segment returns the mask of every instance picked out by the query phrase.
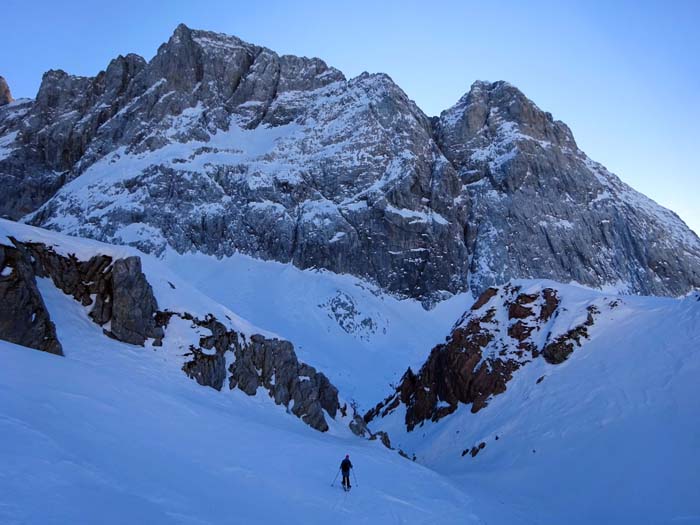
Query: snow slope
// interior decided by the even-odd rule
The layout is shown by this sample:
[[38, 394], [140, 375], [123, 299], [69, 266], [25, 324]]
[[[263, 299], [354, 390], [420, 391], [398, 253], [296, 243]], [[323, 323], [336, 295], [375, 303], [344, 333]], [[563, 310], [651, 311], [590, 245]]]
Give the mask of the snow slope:
[[362, 409], [368, 409], [386, 393], [390, 383], [397, 381], [407, 366], [419, 366], [433, 346], [444, 338], [454, 322], [473, 301], [469, 293], [458, 295], [440, 303], [431, 310], [425, 310], [417, 300], [399, 300], [361, 279], [348, 275], [339, 275], [323, 270], [300, 270], [293, 265], [261, 260], [240, 254], [227, 258], [217, 258], [200, 254], [179, 254], [171, 250], [161, 259], [128, 246], [116, 246], [89, 239], [75, 237], [11, 221], [0, 219], [0, 243], [9, 244], [8, 235], [22, 241], [44, 243], [63, 255], [74, 254], [81, 261], [100, 253], [117, 259], [135, 255], [141, 257], [143, 269], [161, 309], [189, 313], [203, 318], [209, 312], [222, 321], [229, 319], [233, 328], [245, 334], [259, 333], [269, 337], [279, 337], [291, 341], [300, 360], [308, 363], [325, 373], [345, 398], [354, 399]]
[[[549, 281], [518, 281], [524, 292], [547, 285], [556, 287], [567, 310], [556, 323], [578, 322], [590, 302], [620, 303], [597, 316], [588, 340], [561, 365], [550, 365], [540, 358], [517, 370], [505, 393], [496, 396], [475, 415], [463, 404], [455, 413], [406, 433], [400, 409], [371, 429], [389, 431], [393, 445], [417, 456], [414, 464], [375, 442], [354, 437], [343, 423], [329, 420], [330, 430], [320, 434], [273, 402], [264, 391], [250, 398], [238, 390], [220, 392], [198, 385], [179, 369], [194, 332], [174, 318], [161, 348], [131, 346], [105, 337], [80, 304], [56, 289], [50, 280], [40, 279], [38, 285], [67, 355], [63, 358], [0, 342], [0, 524], [110, 523], [197, 524], [232, 522], [344, 523], [631, 524], [700, 524], [697, 488], [700, 484], [700, 293], [678, 299], [618, 296]], [[167, 255], [164, 262], [126, 247], [115, 247], [0, 220], [0, 244], [8, 236], [50, 244], [60, 253], [86, 258], [98, 252], [118, 257], [138, 254], [161, 307], [202, 316], [211, 311], [245, 333], [259, 332], [255, 324], [294, 341], [299, 358], [327, 373], [345, 398], [354, 397], [365, 408], [384, 397], [407, 366], [418, 367], [472, 301], [466, 296], [456, 297], [428, 312], [416, 301], [398, 301], [354, 278], [237, 256], [219, 260], [199, 255]], [[357, 486], [349, 496], [330, 485], [343, 454], [350, 453], [357, 470]], [[486, 446], [475, 457], [461, 452], [483, 442]]]
[[[398, 523], [402, 522], [481, 523], [471, 514], [469, 498], [446, 479], [384, 448], [378, 441], [370, 442], [356, 437], [338, 424], [322, 435], [275, 405], [265, 394], [250, 398], [239, 391], [217, 391], [197, 385], [179, 370], [180, 358], [170, 350], [179, 343], [169, 329], [162, 350], [132, 346], [105, 338], [80, 305], [56, 289], [50, 281], [42, 280], [39, 285], [66, 352], [65, 359], [0, 341], [0, 524], [128, 523], [183, 524], [250, 523]], [[347, 495], [330, 484], [344, 454], [349, 453], [356, 467], [357, 486]]]
[[[417, 461], [453, 479], [472, 496], [476, 512], [490, 524], [539, 524], [556, 523], [579, 524], [650, 524], [700, 523], [700, 330], [700, 294], [695, 293], [681, 299], [638, 297], [615, 297], [581, 287], [555, 285], [567, 309], [557, 320], [558, 325], [577, 324], [580, 313], [574, 305], [618, 301], [618, 307], [603, 310], [589, 331], [591, 337], [562, 364], [552, 366], [539, 357], [516, 371], [505, 392], [490, 399], [488, 406], [474, 414], [463, 404], [456, 412], [434, 423], [429, 421], [406, 433], [403, 407], [371, 428], [389, 431], [393, 444], [417, 456]], [[526, 294], [553, 282], [516, 281]], [[462, 452], [485, 442], [485, 447], [474, 457]]]
[[181, 255], [169, 250], [165, 257], [166, 266], [204, 293], [257, 325], [293, 342], [299, 358], [324, 372], [346, 398], [353, 398], [363, 410], [369, 409], [387, 393], [390, 384], [398, 381], [407, 367], [420, 365], [434, 345], [442, 341], [456, 320], [473, 301], [471, 294], [460, 294], [440, 303], [431, 310], [425, 310], [417, 300], [398, 300], [365, 281], [349, 275], [340, 275], [322, 270], [300, 270], [292, 265], [260, 260], [241, 254], [219, 259], [201, 254]]

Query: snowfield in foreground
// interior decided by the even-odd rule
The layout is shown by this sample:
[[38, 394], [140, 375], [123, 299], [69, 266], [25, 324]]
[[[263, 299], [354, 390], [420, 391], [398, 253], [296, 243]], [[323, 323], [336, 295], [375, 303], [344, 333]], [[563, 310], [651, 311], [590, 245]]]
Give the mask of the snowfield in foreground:
[[[504, 393], [496, 395], [476, 415], [464, 404], [437, 422], [427, 421], [407, 433], [401, 407], [384, 419], [371, 422], [371, 429], [389, 431], [393, 446], [417, 457], [414, 463], [379, 444], [353, 435], [342, 418], [328, 418], [329, 431], [318, 432], [274, 402], [263, 388], [250, 397], [238, 389], [217, 391], [197, 384], [182, 372], [183, 356], [195, 336], [187, 322], [175, 320], [167, 327], [162, 347], [129, 345], [106, 337], [81, 304], [56, 288], [51, 279], [41, 278], [36, 282], [66, 356], [60, 357], [0, 341], [0, 524], [118, 524], [321, 523], [560, 524], [700, 524], [700, 306], [698, 291], [681, 299], [619, 296], [550, 281], [516, 281], [525, 294], [546, 286], [555, 288], [562, 299], [557, 325], [577, 324], [591, 302], [617, 306], [600, 310], [587, 335], [562, 364], [552, 365], [538, 358], [516, 370]], [[396, 381], [409, 365], [416, 370], [472, 302], [468, 296], [458, 296], [426, 312], [417, 301], [396, 301], [357, 279], [241, 257], [219, 260], [207, 257], [166, 255], [164, 262], [131, 249], [78, 239], [0, 220], [0, 244], [9, 236], [53, 246], [61, 254], [75, 253], [82, 260], [102, 252], [116, 258], [138, 255], [161, 308], [227, 318], [241, 333], [277, 333], [295, 343], [299, 358], [327, 374], [344, 400], [357, 399], [364, 410], [392, 392], [387, 382]], [[349, 495], [330, 485], [346, 452], [356, 466], [357, 483]], [[475, 457], [462, 451], [486, 443]]]
[[[551, 365], [540, 359], [516, 371], [505, 393], [493, 397], [486, 408], [473, 415], [465, 404], [454, 414], [406, 433], [402, 411], [389, 421], [369, 423], [372, 430], [387, 430], [393, 445], [417, 457], [417, 461], [457, 483], [469, 497], [475, 513], [487, 524], [612, 523], [650, 524], [700, 523], [700, 504], [696, 496], [700, 480], [700, 292], [679, 299], [654, 297], [622, 296], [546, 280], [514, 281], [526, 293], [549, 286], [559, 291], [565, 308], [557, 322], [563, 331], [585, 319], [587, 305], [617, 303], [613, 309], [602, 308], [588, 335], [563, 364]], [[368, 293], [352, 278], [324, 272], [301, 271], [288, 265], [260, 261], [242, 256], [219, 260], [202, 255], [170, 256], [165, 261], [180, 277], [190, 276], [193, 285], [258, 325], [272, 329], [295, 342], [299, 355], [328, 374], [343, 393], [360, 399], [363, 410], [390, 393], [390, 389], [378, 392], [385, 379], [396, 382], [409, 365], [417, 371], [434, 345], [442, 341], [472, 299], [458, 296], [428, 312], [412, 301], [396, 301], [384, 295]], [[360, 311], [377, 312], [376, 318], [387, 323], [388, 332], [372, 334], [369, 340], [343, 332], [317, 303], [339, 290], [353, 297]], [[487, 445], [475, 458], [461, 453], [483, 441]]]
[[[378, 441], [364, 441], [338, 425], [325, 434], [315, 431], [270, 401], [266, 394], [250, 397], [237, 390], [220, 392], [199, 386], [178, 370], [180, 360], [164, 351], [132, 346], [106, 339], [81, 306], [43, 281], [42, 291], [65, 348], [65, 359], [0, 341], [0, 465], [0, 524], [130, 523], [180, 524], [253, 523], [386, 523], [407, 522], [480, 523], [471, 516], [469, 497], [443, 477], [384, 448]], [[337, 481], [330, 487], [340, 461], [347, 452], [355, 463], [358, 484], [349, 495], [342, 492]]]

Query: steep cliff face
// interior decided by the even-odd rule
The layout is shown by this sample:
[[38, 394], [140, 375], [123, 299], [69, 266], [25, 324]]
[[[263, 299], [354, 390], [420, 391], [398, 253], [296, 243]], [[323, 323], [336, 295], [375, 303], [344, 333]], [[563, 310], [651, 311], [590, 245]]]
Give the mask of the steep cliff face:
[[[202, 385], [221, 390], [227, 377], [229, 389], [238, 388], [250, 396], [256, 396], [259, 387], [266, 389], [277, 404], [285, 406], [295, 415], [319, 431], [327, 431], [329, 427], [324, 415], [324, 411], [333, 419], [340, 409], [337, 387], [333, 386], [323, 373], [317, 372], [315, 368], [299, 361], [290, 342], [256, 334], [248, 338], [242, 333], [228, 329], [212, 315], [199, 320], [186, 313], [166, 313], [160, 314], [166, 324], [174, 316], [190, 321], [193, 327], [198, 327], [210, 332], [199, 339], [199, 346], [190, 345], [189, 360], [183, 364], [183, 371]], [[227, 367], [227, 352], [233, 353], [233, 362]]]
[[478, 82], [455, 106], [442, 113], [436, 125], [437, 142], [462, 179], [465, 197], [470, 203], [466, 240], [471, 259], [470, 268], [472, 287], [478, 290], [516, 278], [548, 278], [562, 282], [574, 281], [596, 287], [611, 286], [625, 292], [653, 295], [681, 295], [700, 282], [700, 241], [676, 215], [631, 189], [603, 167], [590, 159], [578, 148], [569, 128], [539, 108], [514, 87], [504, 82]]
[[49, 278], [56, 287], [86, 307], [90, 307], [89, 317], [96, 323], [105, 327], [104, 334], [126, 343], [143, 346], [148, 339], [153, 339], [156, 346], [162, 344], [163, 330], [155, 321], [158, 306], [151, 287], [142, 272], [140, 258], [133, 256], [114, 260], [108, 255], [97, 254], [86, 260], [80, 260], [73, 254], [65, 255], [57, 253], [52, 247], [40, 242], [23, 242], [9, 236], [4, 245], [0, 240], [0, 265], [2, 272], [0, 279], [0, 296], [3, 300], [0, 318], [0, 338], [26, 346], [62, 355], [62, 348], [37, 286], [36, 278]]
[[386, 74], [365, 74], [350, 80], [321, 60], [284, 56], [226, 35], [193, 30], [181, 25], [150, 62], [134, 55], [116, 58], [95, 78], [74, 77], [58, 70], [46, 73], [35, 101], [16, 102], [0, 108], [0, 214], [64, 232], [134, 246], [159, 255], [169, 246], [180, 252], [195, 251], [224, 256], [239, 251], [258, 257], [361, 276], [400, 296], [419, 298], [429, 304], [470, 288], [476, 293], [514, 277], [541, 277], [621, 288], [633, 293], [680, 294], [700, 284], [700, 241], [675, 215], [635, 192], [579, 151], [570, 131], [509, 84], [476, 82], [469, 93], [438, 118], [429, 119]]

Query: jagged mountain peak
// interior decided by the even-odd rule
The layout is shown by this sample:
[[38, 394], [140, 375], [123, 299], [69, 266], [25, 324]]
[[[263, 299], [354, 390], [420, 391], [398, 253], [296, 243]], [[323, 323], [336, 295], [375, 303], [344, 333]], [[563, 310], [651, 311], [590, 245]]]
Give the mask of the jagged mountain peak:
[[468, 148], [471, 140], [484, 141], [507, 140], [508, 137], [529, 138], [552, 143], [558, 146], [573, 149], [578, 148], [570, 129], [563, 122], [554, 120], [552, 114], [542, 110], [516, 87], [505, 81], [490, 82], [486, 81], [477, 81], [472, 84], [471, 88], [455, 105], [441, 113], [439, 120], [439, 132], [442, 137], [450, 137], [453, 142], [447, 150]]
[[175, 29], [168, 41], [160, 46], [159, 52], [171, 47], [198, 45], [203, 48], [211, 50], [227, 50], [231, 51], [237, 48], [242, 47], [258, 52], [261, 48], [252, 44], [250, 44], [235, 36], [211, 31], [195, 29], [189, 27], [181, 22]]
[[[206, 89], [207, 85], [218, 84], [223, 96], [230, 95], [248, 73], [261, 70], [271, 76], [280, 92], [321, 86], [337, 80], [345, 80], [344, 75], [338, 70], [329, 66], [319, 58], [298, 57], [293, 55], [280, 55], [267, 48], [248, 43], [237, 37], [209, 31], [192, 29], [180, 23], [166, 44], [162, 44], [153, 60], [163, 71], [166, 79], [177, 87], [182, 80], [187, 81], [182, 87]], [[185, 74], [179, 70], [178, 67], [183, 68]]]
[[118, 56], [96, 78], [76, 77], [55, 70], [46, 74], [36, 101], [0, 109], [0, 175], [3, 185], [0, 215], [75, 234], [161, 253], [167, 248], [226, 256], [235, 252], [364, 277], [395, 294], [422, 299], [426, 305], [469, 289], [475, 293], [513, 278], [546, 278], [648, 294], [682, 294], [700, 283], [700, 240], [673, 214], [639, 195], [579, 150], [568, 127], [544, 111], [508, 82], [475, 82], [467, 94], [437, 118], [429, 119], [388, 75], [364, 73], [350, 80], [320, 59], [283, 55], [223, 34], [191, 29], [182, 24], [149, 62], [135, 55]]

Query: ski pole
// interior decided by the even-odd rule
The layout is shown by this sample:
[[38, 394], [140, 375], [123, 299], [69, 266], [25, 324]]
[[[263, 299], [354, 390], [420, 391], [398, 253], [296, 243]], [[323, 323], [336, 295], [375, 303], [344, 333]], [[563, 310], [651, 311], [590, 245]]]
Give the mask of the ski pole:
[[357, 487], [360, 485], [358, 485], [356, 476], [354, 471], [354, 467], [352, 470], [352, 472], [353, 478], [355, 482], [355, 486]]
[[340, 472], [340, 469], [339, 469], [334, 478], [331, 484], [331, 486], [334, 486], [334, 482], [335, 482]]

